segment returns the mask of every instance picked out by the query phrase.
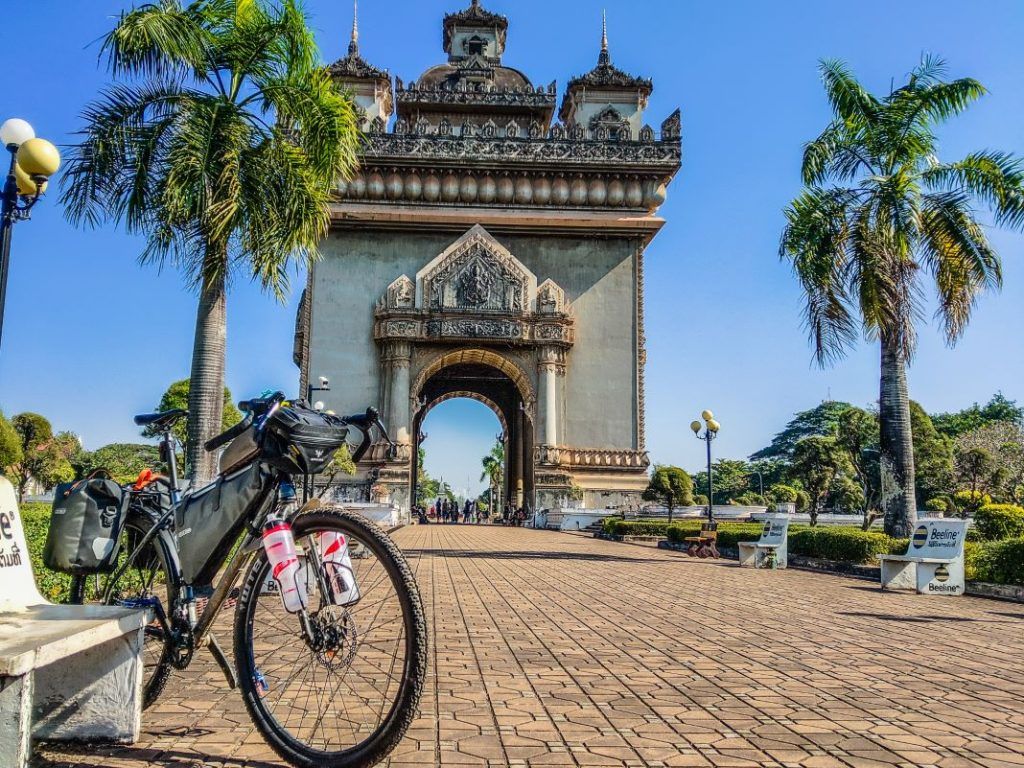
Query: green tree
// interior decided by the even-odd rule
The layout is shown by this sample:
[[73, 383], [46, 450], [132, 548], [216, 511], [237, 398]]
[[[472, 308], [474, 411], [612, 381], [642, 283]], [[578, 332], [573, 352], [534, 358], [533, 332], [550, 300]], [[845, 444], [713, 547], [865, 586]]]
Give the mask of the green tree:
[[937, 292], [937, 315], [948, 343], [963, 335], [979, 293], [1002, 285], [1001, 263], [976, 215], [977, 202], [994, 210], [996, 223], [1019, 229], [1024, 222], [1024, 173], [1017, 158], [993, 150], [974, 153], [957, 162], [943, 163], [937, 159], [936, 125], [962, 112], [986, 91], [980, 83], [968, 78], [945, 82], [943, 62], [927, 57], [911, 73], [906, 84], [879, 98], [867, 91], [840, 61], [823, 62], [820, 69], [834, 118], [821, 135], [805, 146], [802, 169], [805, 191], [785, 209], [787, 222], [779, 245], [782, 257], [790, 260], [806, 295], [806, 319], [817, 360], [823, 365], [845, 353], [862, 332], [880, 346], [880, 455], [885, 531], [892, 536], [908, 536], [916, 519], [915, 474], [906, 369], [916, 346], [915, 320], [921, 315], [926, 275]]
[[437, 497], [439, 492], [439, 481], [430, 476], [425, 467], [425, 449], [419, 446], [417, 455], [418, 459], [417, 472], [417, 480], [418, 488], [417, 503], [424, 504]]
[[[168, 386], [161, 398], [156, 410], [165, 411], [177, 409], [188, 410], [190, 399], [190, 379], [186, 378], [174, 382]], [[223, 390], [223, 397], [221, 407], [221, 422], [217, 433], [224, 431], [238, 423], [243, 418], [241, 412], [237, 409], [229, 389], [225, 386]], [[185, 420], [179, 420], [172, 429], [173, 436], [186, 450], [186, 456], [191, 455], [187, 449], [189, 434], [189, 428]], [[159, 433], [150, 426], [142, 429], [142, 435], [146, 437], [156, 437]]]
[[82, 141], [71, 150], [62, 195], [71, 221], [93, 225], [109, 219], [148, 239], [140, 260], [179, 268], [199, 293], [190, 379], [188, 467], [199, 482], [214, 476], [216, 455], [203, 451], [202, 444], [219, 431], [222, 420], [226, 333], [226, 289], [232, 273], [253, 278], [279, 298], [285, 297], [291, 263], [310, 264], [329, 228], [329, 204], [336, 181], [355, 167], [359, 124], [351, 102], [319, 63], [317, 50], [299, 0], [160, 0], [122, 13], [100, 50], [118, 82], [86, 109]]
[[792, 457], [796, 444], [805, 437], [834, 435], [837, 429], [840, 415], [852, 406], [848, 403], [828, 400], [809, 410], [798, 412], [772, 440], [770, 445], [749, 456], [752, 461], [769, 459], [789, 461]]
[[118, 483], [134, 482], [140, 473], [147, 468], [159, 471], [163, 469], [157, 446], [148, 444], [114, 443], [103, 446], [95, 451], [85, 453], [81, 460], [79, 471], [82, 475], [86, 475], [98, 469], [103, 469], [109, 472]]
[[[724, 459], [719, 459], [712, 464], [713, 479], [713, 492], [715, 503], [725, 504], [753, 490], [757, 483], [756, 475], [751, 473], [751, 465], [742, 460]], [[693, 485], [702, 492], [708, 489], [707, 470], [693, 474]]]
[[913, 442], [916, 485], [916, 498], [923, 501], [948, 493], [952, 490], [954, 466], [952, 441], [937, 431], [931, 418], [917, 402], [910, 400], [910, 410]]
[[960, 435], [955, 439], [956, 463], [961, 482], [965, 480], [964, 465], [971, 462], [970, 455], [972, 451], [980, 451], [987, 457], [988, 469], [981, 486], [967, 485], [974, 490], [982, 490], [1002, 502], [1014, 502], [1021, 496], [1024, 479], [1024, 427], [1017, 423], [1006, 421], [988, 423]]
[[8, 419], [0, 411], [0, 473], [20, 463], [23, 455], [20, 436]]
[[496, 441], [488, 454], [481, 459], [482, 471], [480, 480], [489, 482], [490, 496], [493, 502], [492, 507], [496, 512], [499, 508], [499, 504], [496, 500], [500, 498], [500, 492], [505, 464], [505, 454], [503, 442]]
[[694, 504], [693, 493], [693, 484], [691, 478], [683, 469], [674, 466], [656, 465], [648, 486], [642, 494], [642, 498], [647, 501], [656, 501], [665, 505], [668, 510], [668, 521], [672, 522], [674, 509], [679, 506], [686, 506]]
[[70, 481], [75, 475], [70, 460], [71, 452], [79, 446], [77, 439], [67, 433], [54, 435], [50, 422], [39, 414], [27, 412], [15, 416], [11, 422], [20, 442], [21, 459], [10, 467], [13, 480], [18, 492], [19, 501], [23, 501], [28, 485], [33, 479], [47, 490], [59, 483]]
[[1016, 401], [1007, 399], [1002, 393], [996, 393], [984, 407], [975, 402], [971, 407], [958, 412], [938, 414], [932, 417], [933, 424], [940, 433], [950, 438], [955, 438], [960, 435], [980, 428], [988, 424], [999, 422], [1008, 422], [1020, 425], [1024, 423], [1024, 408], [1017, 406]]
[[[863, 516], [863, 528], [867, 530], [876, 517], [876, 510], [880, 499], [879, 426], [877, 416], [871, 412], [851, 406], [840, 415], [836, 437], [839, 446], [845, 450], [852, 469], [853, 475], [860, 489], [860, 505], [859, 510]], [[855, 497], [847, 492], [844, 496], [845, 501], [852, 501]]]
[[794, 450], [791, 472], [794, 478], [798, 480], [809, 497], [808, 511], [812, 526], [816, 525], [818, 517], [837, 479], [844, 474], [852, 474], [852, 469], [846, 452], [834, 437], [820, 436], [811, 436], [799, 441]]

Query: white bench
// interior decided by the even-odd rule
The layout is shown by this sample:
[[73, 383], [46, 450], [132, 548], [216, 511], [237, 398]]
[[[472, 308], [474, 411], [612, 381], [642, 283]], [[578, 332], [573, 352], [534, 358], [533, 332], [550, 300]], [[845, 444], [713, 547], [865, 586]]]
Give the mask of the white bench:
[[964, 543], [966, 535], [966, 520], [920, 519], [916, 526], [906, 555], [879, 555], [882, 589], [914, 589], [921, 594], [948, 595], [961, 595], [964, 591]]
[[32, 739], [55, 741], [110, 741], [128, 743], [137, 740], [141, 722], [143, 663], [141, 655], [144, 628], [148, 620], [147, 611], [101, 606], [58, 605], [47, 602], [37, 591], [14, 490], [5, 478], [0, 477], [0, 767], [21, 768], [28, 765]]
[[771, 567], [779, 569], [786, 569], [788, 562], [788, 529], [790, 518], [788, 514], [776, 514], [766, 516], [760, 539], [755, 542], [738, 542], [740, 567]]

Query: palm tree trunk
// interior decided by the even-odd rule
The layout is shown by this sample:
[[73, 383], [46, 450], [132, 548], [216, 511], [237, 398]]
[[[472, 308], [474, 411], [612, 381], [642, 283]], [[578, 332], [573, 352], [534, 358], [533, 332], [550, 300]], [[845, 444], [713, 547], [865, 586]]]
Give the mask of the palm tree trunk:
[[[204, 286], [201, 292], [197, 314], [190, 380], [187, 453], [187, 465], [194, 485], [204, 484], [216, 476], [217, 466], [216, 454], [205, 451], [203, 444], [222, 430], [226, 343], [226, 293], [223, 278], [212, 285]], [[206, 258], [216, 257], [209, 253]]]
[[902, 538], [910, 536], [916, 521], [915, 474], [911, 424], [905, 362], [899, 344], [883, 334], [881, 341], [881, 368], [879, 410], [880, 424], [881, 504], [884, 515], [884, 529], [888, 535]]

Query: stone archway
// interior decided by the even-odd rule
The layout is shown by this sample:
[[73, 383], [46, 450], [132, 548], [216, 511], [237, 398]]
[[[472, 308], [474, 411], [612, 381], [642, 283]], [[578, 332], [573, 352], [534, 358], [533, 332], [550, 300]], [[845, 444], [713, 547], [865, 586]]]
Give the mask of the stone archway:
[[501, 424], [505, 456], [503, 499], [510, 501], [516, 506], [527, 505], [532, 508], [534, 501], [534, 426], [532, 413], [535, 398], [529, 378], [515, 363], [492, 351], [479, 349], [462, 349], [439, 354], [422, 368], [410, 392], [412, 399], [412, 448], [410, 452], [409, 497], [415, 501], [417, 494], [418, 454], [422, 436], [422, 423], [429, 412], [440, 403], [459, 397], [466, 397], [487, 405], [495, 414]]

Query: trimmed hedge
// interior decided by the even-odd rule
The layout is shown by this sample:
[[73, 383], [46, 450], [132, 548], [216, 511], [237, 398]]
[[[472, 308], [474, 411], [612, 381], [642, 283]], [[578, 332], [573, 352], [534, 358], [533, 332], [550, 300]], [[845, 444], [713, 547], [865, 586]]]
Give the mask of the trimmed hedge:
[[791, 531], [789, 538], [789, 553], [815, 558], [863, 564], [877, 564], [876, 556], [882, 554], [905, 553], [909, 542], [905, 539], [894, 539], [882, 533], [867, 531], [849, 527], [815, 527]]
[[[739, 523], [719, 522], [717, 542], [719, 546], [732, 548], [742, 541], [753, 541], [759, 538], [763, 529], [763, 523]], [[676, 543], [685, 543], [685, 538], [699, 534], [702, 520], [688, 520], [669, 526], [666, 534], [669, 541]]]
[[44, 597], [53, 602], [65, 602], [69, 596], [71, 576], [49, 570], [43, 565], [42, 554], [49, 526], [51, 508], [49, 504], [42, 502], [28, 502], [20, 505], [21, 516], [36, 582], [38, 589]]
[[990, 504], [983, 507], [975, 513], [974, 518], [975, 527], [982, 540], [995, 541], [1024, 538], [1024, 507], [1010, 504]]
[[1024, 537], [1002, 541], [968, 544], [965, 550], [966, 575], [968, 579], [997, 584], [1024, 585]]
[[602, 526], [604, 533], [615, 536], [666, 536], [669, 522], [661, 520], [623, 520], [615, 517], [603, 519]]

